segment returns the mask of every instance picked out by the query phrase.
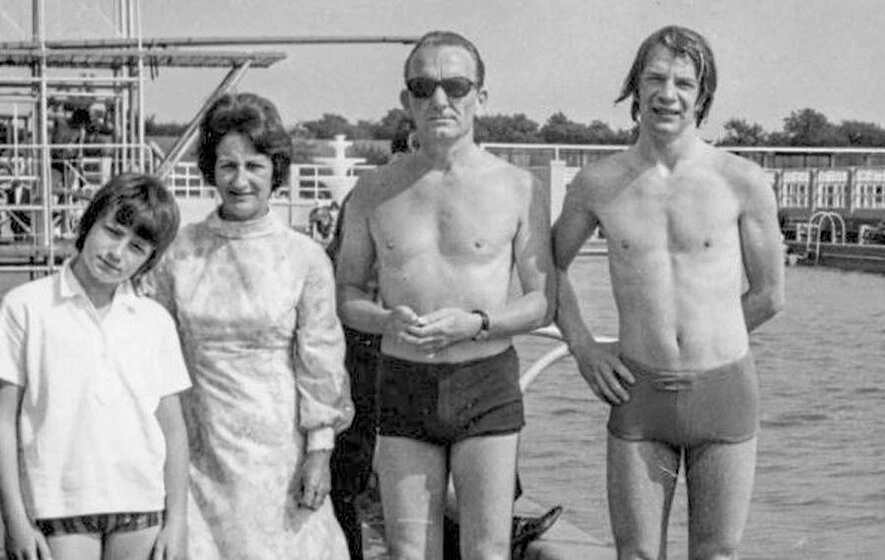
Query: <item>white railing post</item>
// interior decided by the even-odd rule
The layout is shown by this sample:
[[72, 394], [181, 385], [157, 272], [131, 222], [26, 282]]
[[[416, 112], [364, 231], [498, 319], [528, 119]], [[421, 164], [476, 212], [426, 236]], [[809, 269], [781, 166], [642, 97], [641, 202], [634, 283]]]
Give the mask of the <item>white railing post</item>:
[[549, 162], [550, 188], [550, 205], [551, 221], [555, 220], [561, 211], [566, 191], [566, 164], [564, 160], [554, 159]]

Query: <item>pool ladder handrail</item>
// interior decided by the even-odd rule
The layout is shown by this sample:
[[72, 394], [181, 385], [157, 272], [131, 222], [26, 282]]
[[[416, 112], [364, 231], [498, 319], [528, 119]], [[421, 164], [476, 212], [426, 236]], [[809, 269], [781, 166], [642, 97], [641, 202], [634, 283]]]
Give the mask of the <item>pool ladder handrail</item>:
[[[839, 243], [844, 245], [846, 242], [846, 226], [844, 220], [838, 213], [822, 210], [813, 214], [805, 225], [807, 229], [805, 254], [808, 259], [814, 258], [814, 263], [818, 264], [820, 258], [821, 230], [825, 220], [830, 223], [832, 232], [831, 243]], [[812, 243], [814, 243], [814, 247], [812, 250]], [[811, 238], [813, 233], [814, 239]]]

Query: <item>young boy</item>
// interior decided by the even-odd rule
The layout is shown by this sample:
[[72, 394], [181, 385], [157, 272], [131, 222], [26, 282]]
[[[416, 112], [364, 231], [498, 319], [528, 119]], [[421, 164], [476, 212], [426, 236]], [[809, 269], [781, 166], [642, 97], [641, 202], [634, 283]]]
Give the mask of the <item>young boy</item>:
[[136, 295], [131, 283], [154, 265], [177, 233], [179, 212], [172, 196], [155, 178], [143, 175], [128, 174], [115, 177], [98, 191], [83, 216], [76, 241], [77, 255], [56, 274], [19, 286], [8, 293], [0, 306], [0, 509], [6, 529], [6, 553], [13, 559], [96, 560], [182, 558], [186, 547], [187, 437], [177, 394], [190, 386], [172, 317], [154, 300]]

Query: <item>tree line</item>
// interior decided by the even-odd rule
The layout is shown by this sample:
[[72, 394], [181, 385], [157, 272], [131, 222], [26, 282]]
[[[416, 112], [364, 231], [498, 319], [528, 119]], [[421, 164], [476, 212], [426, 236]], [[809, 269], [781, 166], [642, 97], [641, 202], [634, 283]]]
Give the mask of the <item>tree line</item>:
[[[759, 124], [738, 118], [730, 119], [723, 124], [724, 134], [715, 142], [722, 146], [776, 146], [885, 147], [885, 128], [876, 123], [850, 120], [833, 123], [823, 114], [810, 107], [793, 111], [784, 119], [782, 130], [767, 131]], [[478, 116], [476, 123], [475, 135], [478, 142], [582, 144], [630, 144], [635, 139], [636, 127], [628, 129], [613, 129], [601, 120], [594, 120], [588, 124], [572, 120], [560, 111], [550, 116], [542, 126], [522, 113]], [[323, 114], [321, 118], [302, 122], [289, 128], [295, 140], [330, 139], [342, 133], [352, 140], [390, 140], [401, 130], [410, 126], [408, 116], [401, 108], [390, 109], [379, 121], [359, 120], [352, 124], [346, 117], [331, 113]], [[146, 132], [150, 135], [178, 135], [184, 130], [185, 124], [157, 122], [153, 114], [146, 122]]]
[[809, 147], [821, 146], [836, 147], [885, 147], [885, 129], [876, 123], [851, 120], [844, 120], [837, 124], [830, 122], [825, 115], [811, 108], [794, 111], [784, 119], [782, 130], [768, 132], [757, 123], [750, 123], [743, 119], [730, 119], [723, 126], [725, 133], [717, 144], [725, 146], [786, 146]]

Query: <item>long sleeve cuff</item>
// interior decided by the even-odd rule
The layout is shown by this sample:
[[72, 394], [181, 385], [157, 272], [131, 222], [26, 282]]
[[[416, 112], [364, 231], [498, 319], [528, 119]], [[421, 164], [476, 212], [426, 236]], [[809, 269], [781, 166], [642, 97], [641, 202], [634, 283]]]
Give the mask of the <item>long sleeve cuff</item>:
[[334, 448], [335, 433], [333, 427], [323, 427], [307, 432], [307, 451], [309, 452], [313, 451], [330, 450]]

